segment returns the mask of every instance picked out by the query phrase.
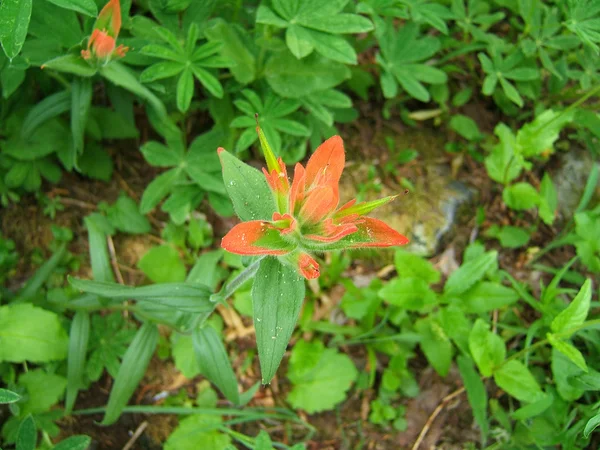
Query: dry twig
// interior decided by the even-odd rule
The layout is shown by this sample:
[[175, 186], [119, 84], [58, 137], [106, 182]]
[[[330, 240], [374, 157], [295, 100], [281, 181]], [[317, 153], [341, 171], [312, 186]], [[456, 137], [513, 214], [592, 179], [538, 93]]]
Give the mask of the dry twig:
[[137, 440], [142, 434], [148, 426], [148, 422], [144, 420], [138, 427], [127, 443], [125, 445], [122, 450], [129, 450], [134, 447], [133, 446]]
[[425, 424], [413, 446], [411, 450], [418, 450], [421, 444], [436, 418], [446, 406], [448, 403], [458, 396], [465, 392], [465, 388], [462, 387], [443, 398], [441, 402], [432, 413]]

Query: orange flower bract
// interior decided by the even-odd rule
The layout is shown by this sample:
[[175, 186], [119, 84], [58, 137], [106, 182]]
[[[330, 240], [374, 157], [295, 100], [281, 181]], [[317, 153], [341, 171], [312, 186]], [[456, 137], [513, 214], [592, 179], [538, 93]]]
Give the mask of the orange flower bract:
[[304, 168], [300, 163], [295, 165], [293, 180], [290, 185], [285, 165], [281, 158], [276, 161], [267, 143], [263, 146], [270, 168], [262, 170], [273, 193], [278, 210], [274, 212], [271, 221], [254, 220], [241, 223], [233, 227], [222, 240], [222, 247], [229, 252], [245, 255], [274, 255], [296, 266], [300, 274], [309, 279], [318, 277], [320, 273], [318, 264], [310, 254], [316, 252], [347, 248], [400, 246], [409, 243], [408, 239], [378, 219], [363, 216], [368, 212], [394, 199], [390, 197], [372, 202], [356, 203], [352, 200], [339, 208], [339, 183], [345, 164], [345, 154], [342, 138], [334, 135], [318, 147]]

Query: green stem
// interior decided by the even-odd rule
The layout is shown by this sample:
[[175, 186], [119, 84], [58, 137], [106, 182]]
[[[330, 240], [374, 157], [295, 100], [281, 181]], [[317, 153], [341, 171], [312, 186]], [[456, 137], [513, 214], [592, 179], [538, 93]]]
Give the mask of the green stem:
[[588, 99], [594, 95], [600, 92], [600, 85], [598, 85], [579, 98], [579, 99], [570, 105], [562, 111], [559, 114], [544, 125], [543, 128], [547, 127], [554, 122], [567, 113], [576, 108], [586, 101]]
[[255, 276], [258, 270], [260, 263], [264, 257], [264, 256], [259, 259], [243, 270], [237, 277], [232, 280], [217, 293], [213, 294], [210, 298], [212, 302], [217, 303], [225, 301], [228, 298], [247, 281]]
[[[596, 326], [600, 326], [600, 319], [593, 320], [587, 321], [578, 326], [558, 333], [553, 334], [558, 338], [567, 337], [572, 335], [586, 328]], [[503, 366], [509, 361], [517, 359], [526, 354], [534, 349], [545, 345], [549, 343], [548, 339], [543, 339], [530, 346], [519, 351], [507, 358], [498, 368]]]

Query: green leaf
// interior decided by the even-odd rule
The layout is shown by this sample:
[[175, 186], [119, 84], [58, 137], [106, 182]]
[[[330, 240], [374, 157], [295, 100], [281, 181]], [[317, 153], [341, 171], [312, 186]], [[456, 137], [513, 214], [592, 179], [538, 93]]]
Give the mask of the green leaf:
[[496, 251], [491, 251], [478, 256], [465, 263], [457, 270], [450, 275], [444, 287], [444, 293], [447, 295], [459, 295], [466, 291], [478, 281], [482, 279], [486, 273], [496, 265], [498, 255]]
[[451, 128], [464, 138], [470, 141], [478, 140], [481, 136], [481, 133], [475, 121], [469, 117], [459, 114], [452, 117], [449, 124]]
[[0, 349], [0, 361], [6, 361], [18, 363], [27, 361], [39, 363], [65, 359], [67, 355], [68, 337], [61, 325], [59, 317], [54, 313], [27, 303], [22, 303], [0, 307]]
[[147, 277], [155, 283], [183, 282], [186, 277], [186, 268], [176, 249], [166, 243], [165, 245], [154, 247], [144, 254], [138, 263], [138, 267], [142, 270]]
[[85, 367], [89, 336], [90, 326], [90, 320], [89, 313], [84, 311], [77, 311], [73, 318], [69, 335], [69, 345], [67, 375], [67, 391], [65, 405], [66, 414], [70, 414], [75, 403], [78, 391], [85, 387], [84, 380]]
[[107, 217], [112, 226], [113, 226], [118, 230], [126, 233], [135, 234], [139, 234], [148, 233], [151, 229], [150, 223], [146, 217], [140, 213], [137, 203], [131, 198], [124, 194], [121, 194], [114, 205], [109, 206], [106, 210]]
[[11, 60], [19, 53], [25, 41], [31, 16], [32, 8], [32, 0], [3, 0], [0, 4], [0, 42], [7, 57]]
[[273, 450], [272, 442], [270, 437], [268, 433], [264, 430], [261, 430], [255, 440], [255, 445], [254, 450]]
[[91, 443], [91, 438], [87, 436], [81, 435], [76, 435], [68, 438], [56, 444], [53, 448], [53, 450], [87, 450]]
[[0, 84], [2, 88], [2, 97], [7, 100], [21, 85], [25, 79], [25, 77], [27, 70], [27, 64], [20, 65], [15, 64], [22, 57], [16, 57], [13, 61], [5, 65], [3, 69], [0, 69]]
[[545, 395], [537, 382], [527, 367], [519, 361], [515, 360], [511, 360], [502, 365], [494, 374], [494, 379], [496, 383], [501, 389], [505, 390], [508, 394], [522, 402], [533, 403], [543, 399]]
[[0, 404], [7, 404], [14, 403], [20, 400], [21, 396], [20, 395], [16, 393], [6, 389], [0, 388]]
[[278, 258], [266, 257], [261, 261], [259, 269], [254, 280], [252, 291], [254, 324], [256, 331], [256, 337], [262, 376], [262, 384], [268, 384], [276, 373], [293, 331], [304, 299], [305, 292], [304, 279], [300, 277], [295, 269], [279, 262]]
[[[19, 426], [18, 432], [15, 444], [16, 446], [16, 450], [33, 450], [36, 448], [37, 438], [37, 432], [35, 422], [31, 415], [27, 415], [21, 422]], [[1, 9], [0, 13], [2, 13]]]
[[517, 210], [528, 210], [538, 205], [540, 200], [540, 196], [533, 186], [525, 182], [520, 182], [504, 188], [502, 196], [503, 200], [508, 207]]
[[316, 51], [326, 58], [339, 63], [357, 65], [357, 54], [353, 47], [343, 37], [336, 35], [313, 30], [309, 30], [307, 36], [310, 36], [311, 43], [314, 47]]
[[143, 83], [150, 83], [155, 81], [173, 77], [184, 71], [186, 66], [180, 62], [166, 61], [154, 64], [146, 68], [140, 75], [140, 81]]
[[194, 80], [191, 69], [185, 69], [181, 74], [179, 78], [177, 83], [176, 100], [177, 107], [180, 111], [185, 113], [189, 108], [194, 92]]
[[231, 199], [236, 213], [242, 221], [259, 220], [271, 220], [273, 213], [277, 210], [274, 197], [265, 179], [264, 175], [254, 168], [246, 164], [226, 151], [221, 151], [219, 155], [222, 165], [223, 179], [227, 193]]
[[489, 175], [492, 179], [502, 184], [506, 184], [518, 177], [523, 167], [522, 161], [522, 157], [516, 153], [516, 138], [509, 127], [502, 123], [496, 126], [494, 132], [499, 138], [499, 143], [493, 148], [491, 154], [485, 158], [485, 165]]
[[428, 361], [440, 376], [445, 377], [449, 371], [453, 356], [453, 346], [438, 321], [429, 317], [416, 322], [415, 327], [421, 338], [419, 344]]
[[226, 450], [230, 449], [231, 440], [230, 436], [219, 431], [223, 426], [221, 417], [212, 415], [193, 414], [180, 421], [179, 425], [169, 436], [164, 445], [164, 450], [197, 450], [201, 449], [222, 450]]
[[92, 17], [96, 17], [98, 14], [98, 10], [96, 4], [93, 0], [47, 0], [52, 3], [63, 8], [72, 10], [86, 15]]
[[592, 286], [591, 279], [587, 279], [576, 296], [568, 307], [555, 317], [551, 324], [551, 329], [553, 333], [562, 333], [577, 327], [584, 323], [589, 311], [590, 307]]
[[48, 69], [75, 74], [76, 75], [84, 77], [90, 77], [96, 74], [97, 69], [91, 66], [79, 55], [71, 54], [57, 57], [46, 62], [42, 65], [42, 69]]
[[84, 148], [84, 138], [88, 115], [90, 109], [93, 93], [91, 80], [88, 78], [74, 78], [72, 85], [71, 122], [71, 129], [73, 137], [73, 141], [75, 149], [78, 154], [83, 152]]
[[201, 313], [213, 310], [215, 305], [209, 299], [211, 292], [206, 286], [196, 283], [165, 283], [138, 287], [122, 285], [117, 283], [99, 282], [68, 277], [68, 280], [75, 289], [79, 289], [86, 292], [114, 299], [134, 299], [145, 302], [168, 306], [176, 309], [180, 309], [184, 311]]
[[159, 175], [147, 186], [142, 196], [139, 209], [141, 214], [146, 214], [152, 210], [169, 192], [176, 183], [181, 177], [182, 173], [179, 168], [174, 168]]
[[512, 413], [512, 417], [517, 420], [525, 420], [537, 416], [541, 414], [553, 405], [554, 400], [554, 396], [551, 394], [545, 394], [544, 397], [537, 401], [523, 406], [517, 410]]
[[310, 33], [303, 27], [296, 24], [293, 24], [287, 28], [285, 37], [287, 46], [295, 57], [299, 59], [306, 57], [314, 50], [314, 47]]
[[489, 424], [487, 414], [487, 409], [488, 397], [485, 385], [474, 369], [472, 361], [468, 358], [462, 355], [457, 358], [457, 364], [466, 390], [469, 403], [472, 409], [475, 420], [479, 426], [484, 443], [489, 432]]
[[112, 267], [109, 256], [106, 237], [114, 233], [114, 229], [105, 217], [98, 213], [93, 213], [83, 219], [88, 232], [90, 256], [93, 276], [96, 281], [115, 281]]
[[490, 377], [495, 369], [503, 363], [506, 355], [506, 348], [504, 342], [501, 337], [496, 334], [489, 331], [489, 326], [481, 319], [477, 319], [469, 335], [469, 348], [474, 360], [483, 376]]
[[326, 349], [321, 341], [308, 342], [301, 340], [295, 344], [290, 358], [289, 369], [287, 375], [293, 386], [287, 397], [291, 405], [295, 408], [304, 410], [310, 414], [326, 410], [332, 409], [346, 398], [346, 393], [356, 379], [358, 373], [351, 359], [346, 355], [332, 348]]
[[528, 244], [530, 237], [530, 232], [522, 228], [513, 226], [506, 226], [500, 227], [494, 224], [485, 233], [486, 236], [497, 238], [502, 246], [508, 248], [518, 248]]
[[223, 98], [224, 92], [223, 88], [221, 84], [218, 79], [208, 71], [194, 65], [191, 69], [194, 75], [203, 86], [214, 96], [218, 98]]
[[572, 362], [578, 367], [585, 372], [587, 372], [588, 368], [584, 357], [580, 351], [575, 347], [571, 344], [557, 337], [551, 333], [547, 333], [546, 337], [552, 346], [554, 348], [562, 353]]
[[226, 23], [222, 18], [211, 21], [211, 25], [203, 30], [204, 34], [208, 40], [222, 43], [221, 54], [236, 64], [229, 69], [237, 81], [242, 84], [247, 84], [253, 81], [256, 76], [256, 59], [253, 53], [246, 46], [245, 41], [248, 36], [240, 36], [242, 32], [231, 24]]
[[38, 127], [49, 120], [71, 110], [71, 93], [67, 90], [63, 91], [57, 92], [46, 97], [32, 108], [30, 110], [24, 120], [21, 129], [21, 136], [25, 139], [31, 136]]
[[461, 297], [464, 302], [462, 305], [466, 312], [478, 314], [489, 312], [497, 309], [501, 309], [507, 306], [515, 303], [519, 299], [519, 295], [512, 288], [506, 287], [495, 282], [481, 281], [474, 286], [462, 295]]
[[149, 141], [142, 145], [140, 149], [146, 161], [153, 166], [160, 167], [167, 167], [176, 166], [182, 162], [185, 156], [174, 146], [170, 146], [168, 147], [155, 141]]
[[514, 103], [521, 107], [524, 105], [523, 100], [518, 91], [513, 84], [508, 81], [503, 77], [500, 77], [499, 79], [501, 87], [508, 98], [510, 100]]
[[337, 34], [365, 33], [373, 30], [374, 26], [367, 18], [356, 14], [344, 13], [340, 13], [333, 15], [310, 15], [310, 18], [304, 19], [298, 22], [305, 26], [328, 33]]
[[140, 98], [148, 102], [159, 117], [166, 117], [167, 115], [166, 108], [160, 99], [138, 81], [137, 76], [132, 73], [126, 66], [118, 62], [114, 61], [104, 66], [100, 70], [101, 75], [117, 86], [119, 86], [131, 92]]
[[434, 284], [439, 282], [441, 278], [441, 274], [434, 267], [431, 263], [424, 258], [401, 249], [396, 251], [394, 258], [395, 266], [399, 276], [404, 277], [411, 277], [423, 279], [428, 284]]
[[317, 55], [312, 55], [301, 60], [296, 59], [292, 54], [285, 52], [280, 52], [269, 59], [265, 67], [265, 76], [271, 88], [279, 95], [283, 97], [299, 98], [314, 93], [335, 87], [351, 76], [350, 70], [342, 64], [325, 59]]
[[22, 414], [37, 414], [49, 411], [52, 406], [59, 402], [65, 391], [67, 380], [63, 377], [59, 375], [47, 373], [41, 369], [35, 369], [23, 374], [19, 377], [18, 384], [27, 390], [28, 396], [24, 404], [20, 405]]
[[551, 225], [554, 222], [556, 210], [558, 205], [558, 194], [548, 172], [545, 172], [540, 185], [540, 193], [539, 214], [541, 218], [547, 225]]
[[186, 378], [191, 379], [200, 374], [200, 369], [197, 360], [195, 356], [193, 343], [191, 335], [184, 335], [176, 333], [171, 333], [171, 351], [176, 367]]
[[518, 152], [526, 157], [530, 157], [538, 155], [545, 152], [552, 152], [554, 144], [558, 138], [561, 130], [573, 120], [574, 113], [562, 111], [556, 112], [550, 109], [545, 111], [537, 116], [533, 121], [524, 125], [517, 134], [516, 141], [516, 148]]
[[111, 425], [118, 419], [123, 409], [134, 392], [142, 378], [158, 343], [159, 333], [157, 325], [146, 321], [140, 328], [131, 344], [124, 355], [120, 368], [111, 390], [102, 425]]
[[596, 414], [596, 415], [589, 419], [585, 426], [583, 433], [584, 438], [589, 438], [589, 437], [594, 430], [599, 426], [600, 426], [600, 413]]
[[417, 278], [402, 277], [394, 279], [380, 290], [378, 294], [380, 298], [384, 299], [389, 304], [411, 311], [419, 311], [428, 306], [434, 305], [437, 300], [437, 295], [428, 285], [423, 279]]
[[207, 379], [214, 383], [228, 400], [237, 405], [240, 403], [240, 397], [238, 389], [238, 384], [226, 350], [221, 339], [213, 327], [209, 326], [205, 326], [194, 331], [192, 335], [195, 357], [201, 372]]
[[569, 380], [574, 377], [584, 374], [584, 372], [572, 362], [561, 352], [554, 348], [552, 348], [551, 365], [552, 373], [555, 384], [560, 397], [569, 402], [577, 400], [584, 394], [584, 390], [570, 384]]

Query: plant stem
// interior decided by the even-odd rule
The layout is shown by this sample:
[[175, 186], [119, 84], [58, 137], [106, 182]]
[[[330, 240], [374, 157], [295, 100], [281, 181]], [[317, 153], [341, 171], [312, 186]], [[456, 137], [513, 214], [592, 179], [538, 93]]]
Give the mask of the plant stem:
[[256, 275], [261, 261], [263, 260], [264, 256], [259, 259], [243, 270], [237, 277], [232, 280], [217, 293], [211, 295], [210, 300], [216, 303], [225, 301], [228, 298], [248, 280]]
[[[593, 320], [587, 321], [580, 325], [570, 329], [554, 334], [557, 338], [567, 337], [589, 327], [600, 326], [600, 319]], [[549, 343], [548, 339], [543, 339], [528, 347], [523, 349], [507, 358], [499, 367], [501, 367], [511, 360], [517, 359], [534, 349], [545, 345]]]

